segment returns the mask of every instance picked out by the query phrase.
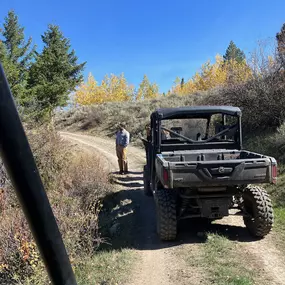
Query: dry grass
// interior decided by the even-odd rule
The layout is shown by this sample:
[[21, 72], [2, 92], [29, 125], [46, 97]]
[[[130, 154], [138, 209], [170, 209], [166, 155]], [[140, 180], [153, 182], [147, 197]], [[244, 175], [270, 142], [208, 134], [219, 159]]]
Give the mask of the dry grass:
[[212, 234], [207, 234], [207, 239], [203, 245], [199, 250], [195, 250], [193, 253], [182, 248], [178, 249], [176, 253], [181, 259], [185, 261], [188, 267], [192, 268], [193, 272], [200, 270], [204, 273], [203, 276], [204, 280], [202, 282], [203, 284], [230, 285], [248, 285], [259, 284], [254, 282], [259, 280], [253, 270], [252, 266], [248, 266], [243, 259], [243, 254], [238, 243], [230, 241], [226, 238], [217, 234], [210, 233]]
[[75, 272], [77, 279], [78, 285], [83, 285], [106, 284], [111, 285], [126, 284], [126, 276], [130, 276], [133, 267], [133, 263], [136, 262], [136, 257], [134, 251], [127, 249], [123, 249], [121, 250], [115, 250], [102, 252], [98, 252], [95, 256], [86, 259], [79, 265], [75, 268]]
[[[41, 174], [44, 184], [66, 246], [74, 267], [82, 265], [83, 260], [92, 258], [97, 248], [103, 240], [100, 234], [98, 226], [98, 216], [101, 206], [101, 199], [112, 190], [112, 186], [108, 183], [108, 173], [102, 172], [103, 167], [98, 157], [76, 151], [67, 151], [69, 146], [51, 129], [45, 127], [29, 133], [29, 137], [39, 170]], [[9, 182], [4, 174], [2, 177], [0, 199], [1, 211], [0, 230], [0, 284], [47, 284], [47, 278], [35, 244], [20, 207]]]
[[202, 262], [206, 268], [209, 273], [210, 279], [209, 284], [230, 285], [253, 285], [256, 277], [254, 273], [253, 269], [248, 266], [243, 262], [242, 257], [241, 251], [238, 244], [234, 244], [224, 237], [217, 234], [208, 235], [208, 239], [205, 248], [204, 254], [202, 258]]

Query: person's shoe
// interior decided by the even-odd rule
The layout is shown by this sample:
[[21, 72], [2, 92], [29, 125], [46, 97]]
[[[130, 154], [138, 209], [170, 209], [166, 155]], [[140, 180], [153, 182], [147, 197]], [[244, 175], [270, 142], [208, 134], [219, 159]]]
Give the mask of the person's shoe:
[[122, 175], [125, 173], [122, 171], [120, 171], [119, 174]]

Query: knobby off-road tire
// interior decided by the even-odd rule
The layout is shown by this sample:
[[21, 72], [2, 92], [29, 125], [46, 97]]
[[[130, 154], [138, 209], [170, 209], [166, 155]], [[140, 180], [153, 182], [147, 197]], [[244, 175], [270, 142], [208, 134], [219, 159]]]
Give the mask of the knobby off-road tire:
[[177, 225], [176, 202], [176, 198], [175, 194], [173, 190], [163, 189], [159, 189], [155, 191], [156, 214], [157, 224], [157, 232], [161, 240], [166, 241], [175, 240], [177, 233]]
[[244, 191], [242, 198], [243, 198], [243, 205], [245, 212], [251, 216], [249, 217], [244, 216], [244, 221], [245, 225], [249, 231], [253, 236], [261, 238], [267, 235], [271, 231], [274, 219], [272, 203], [270, 198], [267, 192], [262, 187], [252, 186], [248, 186]]
[[144, 190], [144, 194], [147, 196], [152, 196], [153, 194], [153, 193], [150, 186], [150, 181], [147, 167], [145, 164], [143, 171], [143, 176]]

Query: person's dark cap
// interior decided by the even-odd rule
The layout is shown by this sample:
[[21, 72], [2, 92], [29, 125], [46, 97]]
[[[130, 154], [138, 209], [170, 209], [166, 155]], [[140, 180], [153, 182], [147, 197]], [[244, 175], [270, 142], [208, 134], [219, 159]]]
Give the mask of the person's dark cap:
[[124, 129], [126, 127], [124, 123], [120, 123], [119, 122], [118, 127]]

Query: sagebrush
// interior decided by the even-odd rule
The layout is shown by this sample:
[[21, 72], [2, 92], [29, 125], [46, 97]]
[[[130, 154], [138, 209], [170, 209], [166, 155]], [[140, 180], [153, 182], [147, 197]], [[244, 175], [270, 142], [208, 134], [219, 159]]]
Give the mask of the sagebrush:
[[[82, 260], [93, 255], [96, 249], [102, 241], [98, 226], [98, 216], [101, 205], [101, 199], [110, 191], [112, 186], [108, 182], [108, 173], [102, 170], [103, 166], [100, 158], [73, 147], [61, 139], [51, 126], [44, 126], [27, 132], [41, 176], [71, 260], [74, 267], [80, 266]], [[0, 224], [0, 284], [23, 284], [24, 280], [28, 284], [47, 284], [48, 280], [41, 260], [27, 223], [11, 185], [1, 163], [1, 181], [0, 204], [1, 217]]]

